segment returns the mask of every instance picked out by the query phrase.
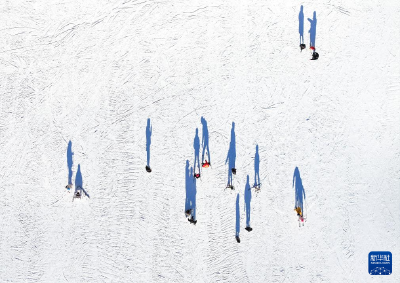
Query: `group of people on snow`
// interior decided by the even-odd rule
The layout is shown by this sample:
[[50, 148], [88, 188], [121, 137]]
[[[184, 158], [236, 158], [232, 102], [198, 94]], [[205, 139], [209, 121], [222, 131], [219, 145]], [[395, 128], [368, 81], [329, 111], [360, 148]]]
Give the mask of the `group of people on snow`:
[[[313, 15], [313, 19], [307, 18], [310, 23], [310, 28], [309, 32], [310, 36], [310, 50], [312, 50], [312, 59], [310, 60], [316, 60], [319, 58], [319, 54], [316, 51], [315, 43], [316, 35], [316, 26], [317, 22], [316, 13], [314, 10]], [[299, 16], [299, 25], [300, 43], [300, 47], [301, 51], [306, 48], [306, 46], [304, 42], [304, 20], [303, 5], [301, 5]]]

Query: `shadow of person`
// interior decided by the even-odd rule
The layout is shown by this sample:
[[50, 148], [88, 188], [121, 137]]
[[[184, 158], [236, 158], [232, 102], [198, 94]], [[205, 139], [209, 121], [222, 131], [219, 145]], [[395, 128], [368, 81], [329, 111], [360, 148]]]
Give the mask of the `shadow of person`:
[[193, 174], [194, 169], [192, 167], [191, 170], [190, 176], [192, 180], [190, 192], [191, 198], [191, 207], [192, 211], [191, 215], [192, 215], [191, 219], [194, 223], [195, 224], [197, 223], [196, 212], [197, 212], [196, 201], [196, 197], [197, 191], [196, 184], [197, 180], [194, 177], [194, 172]]
[[185, 206], [185, 213], [187, 218], [191, 213], [190, 198], [190, 192], [191, 194], [190, 187], [190, 183], [192, 180], [190, 179], [190, 175], [189, 162], [190, 161], [186, 160], [185, 173], [185, 187], [186, 191]]
[[150, 118], [147, 119], [146, 134], [146, 142], [147, 160], [147, 165], [150, 169], [150, 147], [151, 143], [152, 127], [150, 122]]
[[261, 182], [260, 184], [259, 168], [260, 160], [259, 153], [259, 149], [258, 145], [256, 145], [256, 149], [254, 165], [255, 172], [254, 183], [254, 187], [260, 186]]
[[73, 161], [73, 157], [74, 153], [72, 151], [72, 143], [73, 142], [69, 141], [67, 151], [67, 164], [69, 173], [68, 176], [68, 186], [71, 186], [72, 184], [72, 177], [73, 173], [72, 171]]
[[75, 180], [75, 191], [80, 187], [82, 187], [83, 183], [83, 181], [81, 171], [80, 164], [78, 164], [78, 167]]
[[299, 207], [300, 208], [300, 212], [303, 213], [304, 211], [303, 206], [304, 200], [306, 197], [300, 174], [298, 167], [296, 167], [294, 173], [293, 178], [293, 182], [292, 186], [294, 187], [295, 191], [295, 209]]
[[300, 43], [298, 44], [304, 44], [304, 20], [303, 5], [301, 5], [301, 7], [300, 12], [298, 17], [299, 21], [299, 29], [300, 39]]
[[189, 162], [187, 159], [186, 164], [185, 172], [186, 182], [186, 192], [185, 209], [185, 213], [186, 217], [191, 217], [187, 220], [191, 223], [195, 224], [197, 223], [196, 214], [196, 197], [197, 191], [196, 184], [196, 180], [194, 177], [193, 167], [190, 167], [190, 172], [189, 169]]
[[313, 13], [313, 19], [308, 18], [308, 20], [310, 23], [310, 31], [309, 29], [310, 37], [310, 47], [317, 47], [315, 46], [316, 34], [316, 27], [317, 23], [316, 12], [315, 10]]
[[225, 164], [229, 161], [228, 176], [228, 186], [232, 186], [233, 180], [233, 178], [232, 173], [236, 173], [235, 161], [236, 157], [236, 151], [235, 132], [235, 124], [236, 123], [232, 122], [231, 135], [230, 145], [229, 148]]
[[246, 222], [246, 228], [245, 228], [248, 232], [252, 231], [250, 224], [251, 207], [250, 207], [252, 196], [251, 188], [249, 182], [249, 175], [247, 175], [247, 179], [245, 189], [244, 195], [245, 201]]
[[209, 148], [209, 134], [208, 130], [207, 121], [202, 117], [201, 116], [202, 130], [202, 148], [203, 146], [202, 155], [202, 165], [204, 162], [204, 156], [206, 149], [207, 151], [207, 158], [206, 160], [211, 164]]
[[83, 187], [83, 180], [81, 172], [80, 164], [78, 164], [78, 167], [75, 180], [75, 195], [77, 195], [82, 196], [83, 194], [90, 198], [89, 194], [87, 193]]
[[236, 232], [235, 237], [238, 243], [240, 243], [240, 214], [239, 197], [239, 193], [237, 194], [236, 203]]
[[196, 132], [193, 145], [195, 154], [194, 166], [195, 174], [196, 172], [196, 163], [197, 161], [198, 170], [199, 175], [200, 173], [200, 162], [199, 158], [200, 146], [200, 140], [198, 134], [198, 128], [196, 128]]

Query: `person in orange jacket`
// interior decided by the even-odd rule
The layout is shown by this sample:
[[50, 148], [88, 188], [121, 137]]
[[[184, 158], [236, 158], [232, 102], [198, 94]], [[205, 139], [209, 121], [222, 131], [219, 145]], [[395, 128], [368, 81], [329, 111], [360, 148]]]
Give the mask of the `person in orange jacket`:
[[302, 217], [302, 212], [300, 207], [297, 207], [294, 209], [297, 213], [297, 215]]

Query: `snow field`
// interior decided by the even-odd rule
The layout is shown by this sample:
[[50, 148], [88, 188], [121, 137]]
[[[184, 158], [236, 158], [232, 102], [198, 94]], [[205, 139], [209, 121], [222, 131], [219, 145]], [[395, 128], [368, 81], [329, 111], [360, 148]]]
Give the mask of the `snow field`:
[[[398, 32], [400, 7], [397, 1], [314, 2], [278, 1], [91, 1], [79, 2], [37, 0], [32, 2], [18, 1], [1, 3], [0, 84], [0, 179], [2, 184], [0, 210], [0, 282], [342, 282], [399, 281], [399, 176], [399, 36]], [[185, 163], [194, 161], [193, 139], [198, 126], [201, 139], [201, 115], [208, 121], [212, 168], [205, 169], [197, 185], [197, 226], [191, 225], [184, 217], [185, 195]], [[311, 62], [308, 49], [300, 53], [298, 46], [298, 16], [300, 5], [304, 5], [304, 35], [308, 47], [308, 17], [317, 12], [316, 46], [321, 59]], [[253, 184], [255, 144], [259, 144], [261, 191], [251, 197], [251, 233], [245, 232], [244, 190], [247, 174]], [[72, 201], [72, 194], [65, 190], [68, 174], [65, 149], [71, 139], [73, 153], [73, 182], [80, 163], [84, 186], [91, 198]], [[367, 253], [381, 250], [393, 252], [393, 274], [387, 277], [370, 276], [367, 271]], [[306, 195], [307, 221], [300, 229], [294, 210], [293, 172], [298, 166]], [[235, 122], [237, 174], [234, 178], [235, 191], [225, 190], [228, 168], [225, 164], [232, 122]], [[151, 174], [146, 173], [146, 118], [151, 118], [153, 129], [151, 149]], [[237, 192], [240, 196], [240, 245], [235, 241], [236, 205]]]

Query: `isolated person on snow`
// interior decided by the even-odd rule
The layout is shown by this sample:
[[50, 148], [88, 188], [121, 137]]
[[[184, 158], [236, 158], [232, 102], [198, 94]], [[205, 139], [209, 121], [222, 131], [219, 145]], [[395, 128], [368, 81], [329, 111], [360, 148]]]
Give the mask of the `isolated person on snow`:
[[247, 175], [247, 179], [245, 189], [244, 195], [245, 201], [246, 222], [246, 228], [245, 228], [248, 232], [252, 231], [252, 229], [250, 225], [251, 205], [250, 207], [252, 196], [251, 188], [249, 182], [249, 175]]
[[235, 123], [233, 122], [232, 121], [231, 138], [230, 145], [228, 153], [225, 164], [229, 161], [228, 180], [228, 187], [231, 186], [232, 186], [233, 180], [232, 172], [234, 174], [236, 174], [235, 162], [236, 156], [236, 151], [235, 132]]
[[[211, 163], [210, 157], [209, 146], [209, 134], [208, 129], [207, 122], [202, 116], [201, 118], [201, 122], [203, 127], [202, 130], [202, 148], [203, 146], [202, 155], [202, 163], [209, 164]], [[204, 155], [207, 148], [207, 151], [208, 161], [204, 162]]]
[[187, 217], [190, 215], [191, 215], [191, 206], [190, 202], [191, 196], [190, 198], [191, 192], [191, 184], [192, 178], [190, 178], [189, 160], [186, 160], [185, 173], [185, 187], [186, 191], [185, 206], [185, 213]]
[[240, 243], [240, 214], [239, 197], [239, 193], [237, 194], [236, 203], [236, 230], [235, 237], [238, 243]]
[[74, 197], [77, 198], [81, 198], [82, 194], [82, 191], [83, 181], [80, 166], [80, 164], [78, 164], [78, 167], [75, 179], [75, 190]]
[[303, 5], [301, 5], [301, 7], [300, 12], [298, 17], [299, 21], [299, 26], [300, 42], [300, 46], [301, 50], [305, 48], [304, 39], [304, 20]]
[[150, 119], [149, 117], [147, 121], [146, 134], [146, 143], [147, 159], [147, 163], [146, 170], [149, 172], [151, 172], [150, 163], [150, 147], [151, 143], [152, 127], [150, 124]]
[[298, 167], [296, 167], [294, 173], [292, 186], [294, 187], [295, 191], [295, 204], [294, 208], [299, 215], [303, 217], [304, 210], [303, 208], [304, 200], [306, 197], [300, 174]]
[[67, 159], [68, 173], [69, 171], [68, 178], [68, 184], [66, 187], [68, 190], [69, 191], [72, 186], [72, 177], [73, 173], [72, 171], [73, 161], [73, 157], [74, 153], [72, 151], [72, 143], [73, 142], [69, 141], [67, 151]]
[[78, 164], [78, 166], [75, 179], [75, 191], [74, 196], [77, 197], [85, 196], [89, 198], [90, 198], [89, 194], [87, 192], [83, 187], [83, 181], [80, 164]]

